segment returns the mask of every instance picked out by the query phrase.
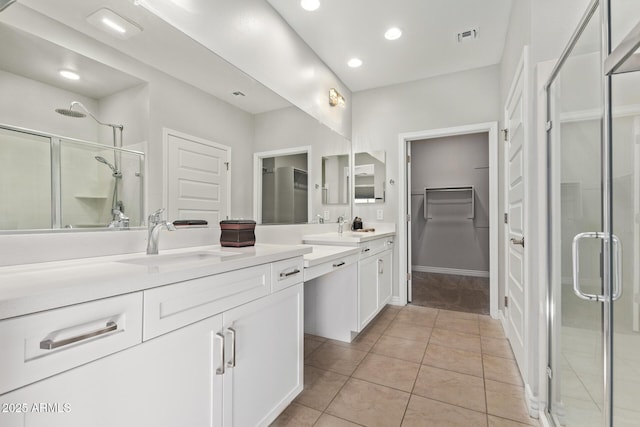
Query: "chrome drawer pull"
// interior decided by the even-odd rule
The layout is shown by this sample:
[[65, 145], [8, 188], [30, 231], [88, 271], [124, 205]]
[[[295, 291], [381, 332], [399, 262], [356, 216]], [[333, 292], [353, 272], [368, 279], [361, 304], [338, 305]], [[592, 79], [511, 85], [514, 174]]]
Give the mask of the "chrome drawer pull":
[[225, 372], [225, 340], [224, 336], [220, 333], [216, 333], [215, 338], [219, 340], [220, 340], [220, 364], [218, 368], [216, 368], [216, 375], [223, 375]]
[[365, 249], [361, 252], [365, 253], [371, 250], [369, 249], [371, 248], [367, 248]]
[[231, 343], [231, 359], [226, 363], [227, 368], [234, 368], [236, 365], [236, 330], [232, 328], [228, 328], [229, 333], [230, 332], [232, 340]]
[[49, 350], [55, 349], [84, 340], [94, 337], [98, 336], [114, 331], [118, 329], [118, 325], [114, 321], [109, 321], [104, 328], [77, 336], [65, 339], [59, 341], [45, 340], [40, 342], [40, 349]]
[[284, 278], [295, 275], [301, 272], [300, 270], [296, 268], [296, 269], [292, 271], [287, 273], [281, 272], [280, 274], [280, 278]]
[[340, 267], [344, 265], [345, 265], [345, 261], [342, 261], [338, 263], [334, 263], [333, 266], [335, 268]]

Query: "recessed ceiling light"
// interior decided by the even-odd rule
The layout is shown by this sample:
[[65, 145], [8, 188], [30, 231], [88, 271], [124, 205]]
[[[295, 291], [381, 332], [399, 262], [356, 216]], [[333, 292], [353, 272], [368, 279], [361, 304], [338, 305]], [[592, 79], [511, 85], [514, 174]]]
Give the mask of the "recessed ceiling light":
[[300, 4], [302, 8], [308, 11], [313, 11], [317, 10], [320, 6], [320, 1], [318, 0], [301, 0]]
[[391, 27], [393, 28], [390, 28], [385, 32], [384, 37], [388, 40], [395, 40], [401, 37], [402, 33], [400, 29], [396, 27]]
[[107, 8], [101, 8], [87, 17], [86, 20], [91, 24], [101, 30], [115, 37], [122, 39], [127, 39], [140, 33], [142, 29], [139, 25], [119, 15]]
[[349, 67], [354, 68], [360, 67], [363, 63], [363, 62], [361, 59], [357, 58], [353, 58], [349, 60], [347, 64]]
[[80, 78], [80, 76], [76, 73], [72, 71], [68, 70], [60, 70], [59, 73], [61, 76], [67, 79], [72, 80], [79, 80]]
[[117, 32], [122, 34], [126, 33], [126, 29], [120, 25], [110, 19], [106, 17], [103, 17], [101, 21], [103, 24]]

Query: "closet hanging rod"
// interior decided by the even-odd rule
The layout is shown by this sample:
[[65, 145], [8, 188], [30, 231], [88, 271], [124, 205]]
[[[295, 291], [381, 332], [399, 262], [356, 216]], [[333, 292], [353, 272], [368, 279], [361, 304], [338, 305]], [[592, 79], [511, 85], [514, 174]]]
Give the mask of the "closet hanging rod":
[[473, 190], [473, 186], [463, 186], [459, 187], [447, 187], [429, 188], [425, 188], [425, 192], [446, 192], [467, 191], [471, 191]]

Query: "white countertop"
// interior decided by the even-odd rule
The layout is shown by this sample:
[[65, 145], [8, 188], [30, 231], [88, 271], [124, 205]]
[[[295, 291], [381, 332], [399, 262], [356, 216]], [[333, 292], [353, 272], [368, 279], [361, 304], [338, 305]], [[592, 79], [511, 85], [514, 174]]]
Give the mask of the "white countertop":
[[250, 247], [230, 248], [214, 245], [161, 251], [160, 255], [148, 255], [141, 253], [12, 266], [0, 268], [0, 320], [12, 317], [142, 290], [164, 285], [267, 263], [311, 253], [312, 248], [304, 245], [277, 245], [260, 244]]
[[337, 259], [351, 255], [358, 254], [361, 250], [356, 247], [321, 245], [310, 245], [309, 247], [313, 248], [313, 252], [304, 255], [304, 267], [307, 268]]
[[311, 244], [345, 246], [356, 246], [360, 243], [368, 241], [395, 235], [395, 231], [355, 232], [351, 231], [346, 231], [341, 234], [336, 232], [317, 234], [306, 235], [302, 236], [303, 242], [306, 244]]

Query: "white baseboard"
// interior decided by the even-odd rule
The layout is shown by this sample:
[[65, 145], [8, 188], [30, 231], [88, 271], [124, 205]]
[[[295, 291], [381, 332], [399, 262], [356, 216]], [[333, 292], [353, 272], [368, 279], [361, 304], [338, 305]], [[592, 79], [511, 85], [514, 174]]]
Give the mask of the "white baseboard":
[[535, 418], [539, 418], [539, 402], [538, 397], [534, 395], [531, 389], [530, 384], [525, 384], [525, 398], [527, 407], [530, 417]]
[[390, 306], [391, 305], [403, 306], [406, 305], [404, 301], [403, 302], [399, 296], [392, 296], [392, 297], [389, 302]]
[[440, 267], [424, 266], [412, 265], [412, 270], [420, 272], [434, 273], [467, 276], [476, 277], [480, 277], [489, 278], [489, 271], [469, 270], [448, 268]]

